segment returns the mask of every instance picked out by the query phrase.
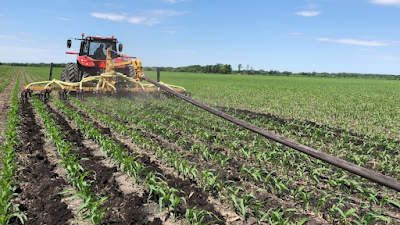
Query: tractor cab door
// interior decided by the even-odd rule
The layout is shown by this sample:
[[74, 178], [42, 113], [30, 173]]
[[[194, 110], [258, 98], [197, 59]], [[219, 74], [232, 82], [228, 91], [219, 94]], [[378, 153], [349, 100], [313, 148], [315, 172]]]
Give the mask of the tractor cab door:
[[87, 41], [82, 41], [81, 44], [79, 56], [87, 56], [88, 54], [88, 52], [89, 46]]

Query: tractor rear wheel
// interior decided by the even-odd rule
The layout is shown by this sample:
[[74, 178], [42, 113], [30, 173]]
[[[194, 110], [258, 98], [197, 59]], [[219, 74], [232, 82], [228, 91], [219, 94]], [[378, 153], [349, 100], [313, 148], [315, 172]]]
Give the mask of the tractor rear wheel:
[[76, 63], [67, 63], [66, 68], [66, 81], [69, 82], [79, 82], [79, 71], [78, 67]]
[[126, 76], [127, 75], [129, 77], [134, 78], [135, 76], [135, 71], [133, 66], [131, 65], [127, 65], [125, 69], [127, 72]]
[[133, 66], [131, 65], [126, 65], [126, 67], [121, 69], [116, 69], [116, 72], [118, 72], [122, 73], [127, 76], [130, 77], [134, 78], [135, 74], [135, 71]]
[[66, 70], [62, 70], [61, 72], [61, 76], [60, 80], [64, 82], [66, 81]]

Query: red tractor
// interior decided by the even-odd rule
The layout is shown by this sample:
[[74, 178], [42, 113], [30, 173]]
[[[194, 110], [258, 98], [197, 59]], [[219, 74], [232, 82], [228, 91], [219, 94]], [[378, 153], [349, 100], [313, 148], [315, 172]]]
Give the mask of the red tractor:
[[[127, 61], [131, 58], [137, 58], [135, 57], [128, 57], [121, 52], [123, 47], [114, 37], [108, 38], [96, 36], [88, 36], [84, 37], [84, 33], [82, 33], [82, 38], [73, 38], [73, 39], [82, 41], [81, 42], [79, 53], [66, 52], [66, 54], [71, 54], [78, 55], [76, 63], [67, 63], [66, 69], [61, 71], [61, 81], [68, 82], [80, 82], [84, 78], [91, 76], [99, 75], [105, 71], [106, 66], [106, 62], [107, 48], [111, 48], [111, 57], [114, 63], [122, 62]], [[134, 77], [135, 72], [132, 65], [119, 66], [115, 71], [122, 73], [130, 77]], [[70, 48], [71, 46], [71, 38], [67, 42], [67, 47]], [[119, 54], [117, 51], [117, 43], [119, 43], [118, 48]]]

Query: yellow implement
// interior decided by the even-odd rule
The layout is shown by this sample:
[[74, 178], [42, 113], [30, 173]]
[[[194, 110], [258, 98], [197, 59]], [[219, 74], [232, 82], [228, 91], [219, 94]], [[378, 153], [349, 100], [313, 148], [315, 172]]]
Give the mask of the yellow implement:
[[[31, 83], [26, 86], [24, 91], [21, 94], [21, 100], [26, 101], [33, 91], [40, 91], [39, 96], [42, 100], [48, 100], [51, 91], [59, 90], [59, 99], [66, 99], [66, 95], [70, 92], [77, 92], [78, 99], [83, 99], [84, 92], [92, 92], [98, 95], [100, 93], [106, 93], [115, 94], [118, 92], [133, 92], [156, 93], [164, 92], [164, 91], [152, 84], [146, 83], [142, 83], [142, 79], [141, 76], [143, 75], [141, 61], [140, 59], [134, 60], [131, 59], [124, 62], [113, 63], [111, 56], [111, 49], [107, 47], [106, 67], [105, 72], [99, 75], [87, 77], [78, 82], [67, 82], [55, 79], [48, 81], [44, 81]], [[129, 77], [126, 75], [119, 72], [115, 72], [114, 68], [126, 65], [132, 65], [134, 68], [134, 77]], [[180, 93], [187, 94], [187, 90], [182, 87], [168, 84], [160, 83]]]

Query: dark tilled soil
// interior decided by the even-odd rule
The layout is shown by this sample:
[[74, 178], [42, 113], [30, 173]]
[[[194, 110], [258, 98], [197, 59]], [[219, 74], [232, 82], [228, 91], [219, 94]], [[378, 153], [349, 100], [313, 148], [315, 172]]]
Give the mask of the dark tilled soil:
[[[36, 123], [33, 111], [29, 102], [20, 106], [20, 110], [21, 120], [19, 129], [21, 130], [20, 137], [21, 143], [16, 147], [20, 155], [18, 158], [21, 170], [17, 171], [15, 179], [20, 182], [20, 186], [15, 192], [21, 195], [14, 200], [19, 205], [19, 209], [25, 213], [27, 217], [25, 224], [68, 224], [67, 221], [74, 218], [66, 203], [61, 202], [63, 196], [57, 194], [61, 191], [65, 190], [66, 182], [54, 171], [57, 165], [50, 163], [44, 150], [44, 135], [40, 130], [40, 126]], [[20, 224], [20, 220], [14, 217], [9, 224]]]
[[135, 194], [126, 195], [118, 188], [118, 184], [115, 179], [114, 173], [118, 171], [116, 166], [110, 167], [105, 166], [100, 162], [106, 158], [102, 156], [93, 156], [93, 149], [89, 148], [83, 144], [84, 138], [80, 130], [74, 130], [62, 115], [48, 106], [47, 110], [54, 115], [53, 117], [57, 123], [65, 132], [66, 141], [75, 143], [76, 148], [70, 153], [75, 153], [81, 158], [88, 159], [80, 161], [80, 164], [84, 167], [86, 171], [92, 170], [95, 173], [90, 173], [87, 177], [87, 179], [94, 180], [92, 191], [102, 196], [109, 196], [105, 203], [105, 204], [111, 206], [110, 207], [102, 218], [105, 223], [109, 224], [157, 224], [157, 219], [151, 222], [148, 220], [149, 214], [144, 209], [143, 204], [147, 203], [148, 196], [146, 193], [140, 197]]
[[[232, 151], [233, 155], [229, 155], [231, 158], [227, 161], [229, 162], [224, 168], [217, 164], [210, 163], [204, 160], [196, 154], [190, 152], [191, 147], [194, 143], [194, 140], [189, 140], [186, 146], [181, 148], [178, 148], [172, 144], [176, 141], [178, 137], [174, 140], [165, 140], [155, 134], [131, 127], [133, 129], [140, 130], [143, 136], [151, 139], [155, 142], [157, 146], [161, 146], [167, 149], [172, 149], [183, 154], [182, 159], [184, 158], [197, 164], [197, 169], [202, 170], [213, 169], [217, 171], [219, 176], [217, 180], [219, 182], [234, 181], [234, 183], [227, 183], [228, 186], [234, 185], [245, 187], [245, 192], [249, 193], [253, 191], [256, 197], [262, 202], [266, 202], [264, 206], [260, 209], [266, 211], [280, 207], [284, 209], [293, 208], [292, 202], [286, 202], [269, 193], [256, 192], [259, 187], [243, 180], [240, 175], [242, 166], [246, 164], [251, 167], [254, 163], [257, 167], [256, 163], [249, 162], [247, 159], [241, 158], [242, 156]], [[321, 220], [312, 215], [311, 215], [306, 224], [326, 224], [326, 221]], [[296, 207], [301, 213], [291, 218], [291, 221], [298, 221], [309, 214], [302, 211], [300, 208]], [[226, 152], [226, 149], [210, 147], [210, 152]], [[122, 124], [130, 124], [126, 121], [116, 118], [114, 119]], [[105, 114], [112, 116], [109, 112], [103, 111], [98, 108], [94, 107], [97, 110]], [[213, 198], [218, 198], [218, 194], [216, 192], [212, 193]], [[186, 134], [175, 131], [181, 135], [186, 136]], [[88, 116], [83, 113], [80, 114], [83, 116]], [[293, 186], [289, 183], [289, 187]], [[191, 183], [196, 184], [196, 181]]]
[[[148, 155], [143, 154], [138, 160], [146, 165], [146, 172], [157, 172], [164, 175], [167, 180], [169, 187], [178, 188], [184, 192], [176, 195], [179, 197], [185, 197], [187, 204], [185, 205], [181, 205], [181, 211], [176, 215], [184, 217], [185, 212], [187, 208], [192, 208], [197, 205], [197, 210], [206, 210], [215, 214], [218, 218], [222, 219], [224, 218], [221, 214], [208, 199], [210, 197], [200, 188], [195, 187], [189, 180], [184, 180], [173, 175], [165, 172], [161, 169], [157, 162], [151, 161]], [[103, 127], [97, 122], [83, 112], [77, 109], [78, 113], [85, 118], [93, 123], [97, 129], [101, 130], [101, 134], [106, 134], [113, 138], [114, 142], [121, 145], [121, 148], [133, 154], [137, 154], [125, 144], [116, 139], [113, 135], [109, 128]], [[207, 217], [203, 221], [204, 223], [213, 222], [215, 219]], [[65, 104], [71, 107], [76, 108], [66, 101]], [[146, 174], [141, 174], [142, 179], [146, 178]]]

